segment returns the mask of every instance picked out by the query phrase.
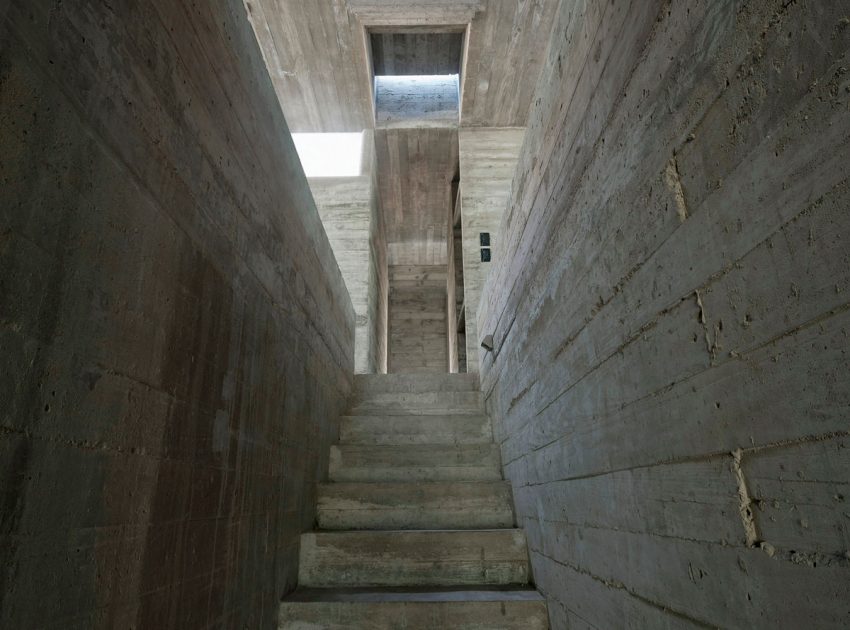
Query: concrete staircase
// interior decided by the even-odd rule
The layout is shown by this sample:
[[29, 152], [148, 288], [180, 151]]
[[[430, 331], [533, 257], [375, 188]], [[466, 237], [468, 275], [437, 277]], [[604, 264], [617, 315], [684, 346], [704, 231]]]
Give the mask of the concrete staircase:
[[543, 630], [549, 627], [545, 601], [530, 585], [530, 572], [525, 535], [515, 525], [510, 485], [502, 480], [499, 451], [493, 442], [491, 423], [484, 413], [476, 375], [357, 375], [350, 414], [342, 419], [340, 441], [331, 451], [329, 483], [319, 486], [318, 531], [302, 535], [298, 590], [281, 602], [279, 627], [287, 630], [342, 629]]

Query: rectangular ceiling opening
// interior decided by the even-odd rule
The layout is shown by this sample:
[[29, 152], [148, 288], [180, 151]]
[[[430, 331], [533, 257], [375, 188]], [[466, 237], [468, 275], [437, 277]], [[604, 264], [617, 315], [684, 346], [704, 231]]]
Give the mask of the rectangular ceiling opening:
[[292, 136], [307, 178], [332, 177], [356, 177], [361, 175], [363, 152], [363, 132], [357, 133], [293, 133]]
[[415, 29], [392, 32], [384, 31], [370, 33], [375, 90], [376, 115], [378, 127], [437, 127], [456, 126], [458, 122], [460, 79], [465, 32], [449, 29], [431, 33]]

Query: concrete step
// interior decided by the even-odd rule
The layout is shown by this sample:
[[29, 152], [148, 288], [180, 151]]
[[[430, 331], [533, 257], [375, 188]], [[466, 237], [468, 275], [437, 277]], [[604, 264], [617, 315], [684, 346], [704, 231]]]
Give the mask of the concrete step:
[[500, 454], [496, 444], [477, 445], [417, 445], [399, 446], [335, 445], [331, 447], [329, 473], [330, 480], [336, 482], [479, 481], [497, 481], [502, 479], [500, 464]]
[[[428, 391], [426, 392], [370, 392], [362, 395], [355, 392], [352, 396], [352, 404], [348, 415], [356, 416], [381, 415], [478, 415], [485, 414], [480, 391], [450, 391], [444, 392]], [[413, 375], [426, 377], [431, 375]]]
[[391, 416], [345, 416], [341, 418], [340, 429], [340, 442], [347, 444], [395, 445], [412, 444], [485, 444], [493, 442], [492, 426], [489, 418], [482, 415], [417, 415]]
[[300, 589], [285, 598], [280, 607], [279, 630], [396, 630], [400, 628], [411, 630], [423, 629], [506, 630], [547, 630], [549, 626], [545, 600], [534, 590], [439, 590], [393, 591], [369, 589]]
[[413, 376], [402, 374], [374, 374], [354, 375], [354, 389], [355, 395], [361, 397], [371, 393], [411, 393], [456, 391], [467, 392], [477, 392], [479, 388], [479, 378], [477, 374], [434, 374]]
[[485, 529], [511, 528], [515, 525], [510, 484], [506, 482], [443, 482], [439, 483], [342, 483], [320, 484], [318, 494], [318, 523], [321, 530]]
[[524, 531], [515, 529], [504, 530], [319, 532], [303, 534], [301, 538], [299, 572], [299, 585], [305, 587], [331, 588], [336, 587], [408, 587], [529, 584], [529, 568]]

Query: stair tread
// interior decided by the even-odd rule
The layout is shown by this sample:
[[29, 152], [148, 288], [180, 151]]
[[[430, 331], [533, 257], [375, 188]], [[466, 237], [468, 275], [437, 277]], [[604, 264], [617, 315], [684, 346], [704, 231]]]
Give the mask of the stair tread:
[[510, 488], [510, 483], [504, 480], [488, 481], [446, 481], [414, 482], [400, 481], [368, 482], [336, 482], [320, 483], [318, 487], [330, 491], [341, 489], [345, 486], [353, 486], [362, 487], [367, 491], [371, 490], [380, 491], [384, 488], [388, 490], [395, 489], [401, 489], [406, 486], [417, 489], [436, 490], [457, 486], [464, 489], [473, 488], [484, 490], [489, 490], [505, 488]]
[[492, 426], [488, 417], [482, 414], [438, 415], [415, 414], [397, 415], [366, 414], [341, 416], [340, 425], [340, 444], [388, 445], [423, 444], [493, 444]]
[[410, 453], [425, 452], [448, 452], [452, 451], [463, 452], [488, 452], [497, 450], [496, 445], [491, 442], [487, 443], [475, 444], [452, 444], [430, 443], [410, 445], [362, 444], [337, 444], [330, 447], [351, 452], [360, 452], [389, 453], [405, 451]]
[[511, 487], [508, 481], [430, 481], [413, 483], [404, 481], [374, 482], [336, 482], [319, 484], [319, 510], [328, 508], [330, 502], [334, 502], [334, 509], [368, 509], [407, 508], [427, 506], [431, 509], [456, 509], [463, 506], [443, 505], [445, 499], [461, 498], [474, 501], [488, 501], [499, 504], [512, 502]]
[[410, 587], [398, 588], [376, 587], [346, 588], [300, 588], [285, 597], [283, 602], [367, 602], [371, 603], [386, 602], [446, 602], [493, 601], [501, 602], [520, 601], [545, 601], [538, 591], [526, 586], [495, 586], [482, 585], [467, 588], [447, 587], [428, 587], [424, 588]]

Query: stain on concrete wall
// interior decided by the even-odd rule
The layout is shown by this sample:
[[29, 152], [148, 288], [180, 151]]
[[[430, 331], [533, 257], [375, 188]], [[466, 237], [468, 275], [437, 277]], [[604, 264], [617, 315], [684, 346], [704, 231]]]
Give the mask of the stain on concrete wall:
[[501, 239], [502, 248], [482, 297], [487, 329], [495, 331], [496, 351], [483, 357], [482, 384], [501, 445], [505, 469], [514, 486], [519, 518], [528, 531], [536, 581], [550, 599], [553, 627], [842, 627], [850, 617], [850, 533], [848, 526], [850, 370], [850, 214], [850, 171], [850, 2], [810, 3], [775, 0], [691, 2], [600, 2], [562, 2], [555, 33], [538, 89]]
[[274, 628], [279, 597], [295, 585], [300, 532], [314, 526], [315, 482], [326, 474], [328, 445], [335, 438], [335, 422], [349, 392], [353, 360], [354, 315], [241, 2], [188, 3], [172, 0], [56, 3], [45, 0], [11, 1], [0, 24], [0, 615], [1, 627], [172, 628]]

